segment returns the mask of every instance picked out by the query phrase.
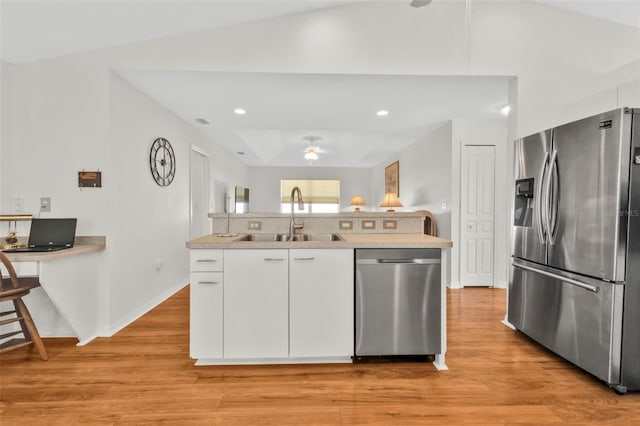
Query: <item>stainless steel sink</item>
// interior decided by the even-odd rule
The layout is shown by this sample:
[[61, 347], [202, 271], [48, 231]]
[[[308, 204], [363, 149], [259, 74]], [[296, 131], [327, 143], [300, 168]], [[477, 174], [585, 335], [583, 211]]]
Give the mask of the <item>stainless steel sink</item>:
[[[239, 241], [269, 242], [275, 242], [280, 241], [285, 242], [289, 241], [289, 234], [261, 233], [254, 234], [248, 234]], [[313, 234], [295, 234], [292, 241], [340, 241], [342, 240], [337, 234], [327, 233], [315, 233]]]
[[279, 241], [280, 241], [279, 237], [281, 236], [279, 234], [271, 233], [258, 233], [256, 234], [249, 234], [243, 238], [242, 237], [242, 241], [270, 242]]
[[304, 241], [340, 241], [342, 240], [339, 235], [330, 233], [318, 233], [316, 234], [304, 234]]

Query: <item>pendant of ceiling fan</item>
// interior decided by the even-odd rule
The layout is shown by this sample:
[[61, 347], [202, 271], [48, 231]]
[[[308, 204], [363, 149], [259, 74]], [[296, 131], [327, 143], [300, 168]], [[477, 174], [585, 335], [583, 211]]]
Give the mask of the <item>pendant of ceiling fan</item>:
[[417, 8], [425, 6], [431, 3], [432, 0], [412, 0], [410, 4], [410, 6]]

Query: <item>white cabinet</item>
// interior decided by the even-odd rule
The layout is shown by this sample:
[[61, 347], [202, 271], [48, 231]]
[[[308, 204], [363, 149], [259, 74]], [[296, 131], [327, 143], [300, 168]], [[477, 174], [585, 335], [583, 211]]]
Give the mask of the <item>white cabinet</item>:
[[199, 272], [222, 271], [223, 269], [223, 250], [217, 249], [195, 249], [190, 251], [190, 271], [194, 272], [201, 271]]
[[223, 251], [216, 249], [195, 249], [190, 251], [190, 357], [195, 358], [223, 358], [223, 294], [224, 290], [223, 261]]
[[191, 308], [190, 333], [190, 356], [206, 363], [236, 363], [245, 360], [273, 360], [270, 362], [299, 362], [303, 359], [348, 359], [353, 353], [353, 340], [354, 336], [353, 249], [288, 249], [192, 249], [190, 258]]
[[223, 358], [223, 272], [190, 272], [190, 303], [191, 309], [190, 332], [190, 356], [197, 359], [204, 358]]
[[344, 357], [353, 355], [354, 339], [353, 315], [354, 310], [353, 293], [353, 249], [291, 249], [289, 258], [290, 270], [289, 284], [290, 290], [289, 310], [290, 320], [290, 358], [314, 357]]
[[288, 249], [232, 249], [224, 251], [224, 358], [288, 358]]

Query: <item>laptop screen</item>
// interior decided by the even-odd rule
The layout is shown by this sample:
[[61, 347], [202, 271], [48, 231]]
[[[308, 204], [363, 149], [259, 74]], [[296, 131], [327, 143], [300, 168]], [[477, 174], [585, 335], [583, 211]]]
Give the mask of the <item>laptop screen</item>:
[[63, 246], [72, 247], [74, 242], [77, 220], [76, 218], [54, 218], [38, 219], [34, 218], [31, 222], [30, 234], [29, 235], [28, 247], [46, 247]]

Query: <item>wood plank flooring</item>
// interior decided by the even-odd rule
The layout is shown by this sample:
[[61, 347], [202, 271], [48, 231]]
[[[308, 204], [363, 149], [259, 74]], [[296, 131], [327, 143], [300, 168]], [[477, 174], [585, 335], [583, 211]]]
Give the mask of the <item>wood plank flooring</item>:
[[101, 338], [84, 347], [75, 347], [76, 339], [45, 339], [50, 361], [42, 362], [33, 349], [25, 348], [0, 355], [0, 425], [152, 425], [165, 424], [188, 425], [436, 425], [640, 425], [640, 394], [617, 395], [602, 383], [500, 323], [504, 316], [505, 290], [478, 288], [448, 291], [449, 345], [447, 360], [450, 371], [437, 372], [431, 363], [407, 363], [253, 366], [217, 366], [195, 367], [188, 355], [189, 290], [186, 288], [112, 338]]

